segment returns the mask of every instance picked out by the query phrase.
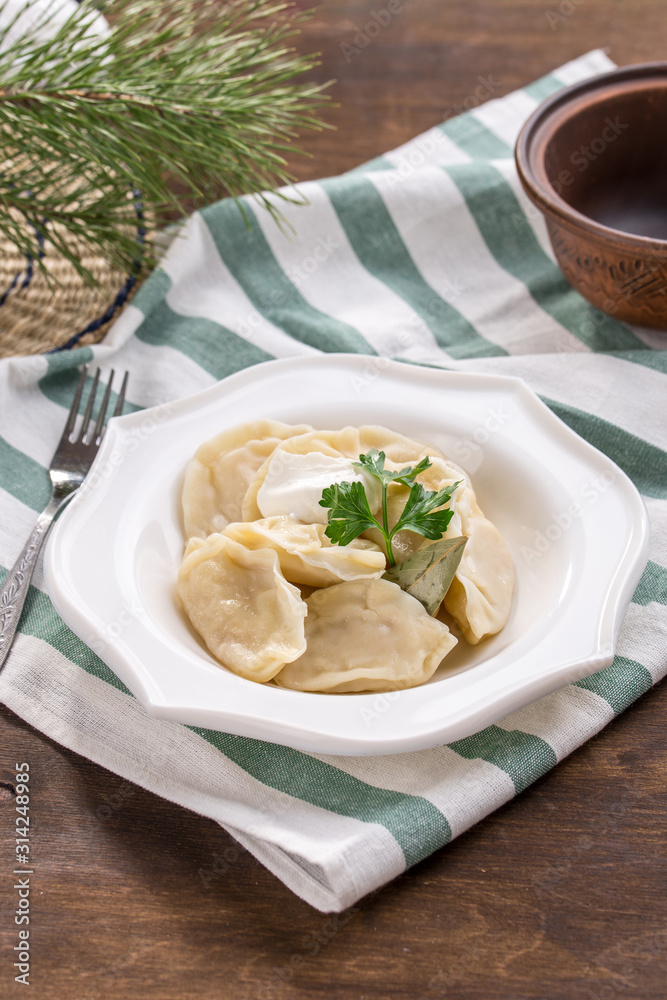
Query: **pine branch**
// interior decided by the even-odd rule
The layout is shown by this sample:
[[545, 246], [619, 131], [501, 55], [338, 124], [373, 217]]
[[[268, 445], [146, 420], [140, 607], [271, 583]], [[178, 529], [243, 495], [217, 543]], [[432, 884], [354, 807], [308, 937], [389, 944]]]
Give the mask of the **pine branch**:
[[[317, 64], [316, 56], [298, 56], [290, 44], [303, 18], [289, 3], [255, 0], [118, 0], [107, 7], [115, 25], [105, 39], [89, 33], [98, 11], [86, 0], [47, 42], [25, 36], [0, 52], [0, 133], [5, 162], [0, 165], [0, 234], [38, 261], [40, 239], [46, 238], [83, 273], [71, 240], [84, 236], [109, 260], [126, 269], [150, 255], [150, 240], [141, 247], [137, 242], [137, 192], [145, 209], [147, 229], [157, 228], [165, 210], [183, 214], [182, 201], [255, 194], [272, 214], [280, 216], [274, 204], [261, 197], [262, 191], [291, 183], [284, 156], [299, 131], [324, 128], [316, 113], [326, 99], [322, 87], [292, 81]], [[169, 185], [169, 177], [178, 179], [185, 193], [177, 197]]]

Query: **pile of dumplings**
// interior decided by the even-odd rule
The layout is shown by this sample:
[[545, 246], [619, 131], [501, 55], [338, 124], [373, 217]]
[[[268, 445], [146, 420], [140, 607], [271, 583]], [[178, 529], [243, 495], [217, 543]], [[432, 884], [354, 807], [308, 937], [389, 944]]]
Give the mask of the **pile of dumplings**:
[[[388, 567], [379, 531], [372, 528], [346, 546], [334, 545], [325, 534], [328, 511], [318, 505], [322, 489], [334, 482], [365, 476], [350, 464], [373, 448], [385, 452], [387, 469], [397, 470], [429, 456], [432, 465], [416, 480], [429, 490], [438, 490], [462, 479], [449, 504], [454, 513], [445, 537], [468, 536], [462, 559], [443, 605], [472, 645], [503, 628], [509, 615], [515, 574], [508, 548], [495, 527], [482, 515], [467, 475], [437, 449], [380, 426], [347, 427], [339, 431], [318, 431], [307, 425], [289, 425], [268, 419], [226, 430], [201, 446], [187, 467], [182, 497], [186, 548], [176, 587], [182, 608], [216, 660], [243, 678], [296, 690], [333, 693], [394, 691], [423, 684], [458, 642], [447, 625], [396, 584], [381, 578]], [[400, 562], [428, 541], [414, 532], [401, 531], [393, 539], [394, 556]], [[409, 488], [391, 483], [387, 494], [390, 525], [396, 521], [408, 497]], [[367, 491], [375, 517], [380, 509], [380, 495], [369, 482]]]

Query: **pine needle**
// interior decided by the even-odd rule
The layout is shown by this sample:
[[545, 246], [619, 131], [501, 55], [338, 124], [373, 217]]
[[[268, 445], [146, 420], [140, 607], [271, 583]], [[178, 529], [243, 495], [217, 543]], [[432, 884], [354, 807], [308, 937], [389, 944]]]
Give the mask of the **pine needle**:
[[[288, 3], [260, 0], [118, 0], [104, 8], [114, 24], [106, 38], [90, 33], [98, 11], [89, 0], [84, 0], [70, 18], [46, 41], [25, 35], [0, 52], [0, 132], [4, 162], [0, 164], [0, 234], [41, 266], [40, 243], [45, 238], [88, 279], [92, 278], [79, 263], [70, 239], [83, 236], [109, 261], [131, 272], [151, 260], [151, 235], [168, 214], [184, 215], [184, 205], [253, 193], [279, 221], [280, 211], [260, 193], [291, 182], [284, 156], [300, 131], [325, 127], [316, 114], [326, 99], [322, 86], [292, 81], [318, 64], [316, 55], [298, 56], [290, 45], [305, 15]], [[137, 240], [139, 228], [147, 229], [148, 239]], [[0, 48], [12, 26], [0, 33]], [[173, 192], [173, 179], [178, 181], [180, 194]], [[47, 9], [44, 24], [53, 16]]]

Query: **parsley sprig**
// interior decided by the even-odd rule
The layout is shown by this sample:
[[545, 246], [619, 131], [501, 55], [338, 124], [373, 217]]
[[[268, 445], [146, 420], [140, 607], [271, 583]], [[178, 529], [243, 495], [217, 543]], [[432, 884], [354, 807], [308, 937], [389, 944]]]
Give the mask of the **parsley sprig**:
[[[329, 509], [326, 534], [335, 544], [346, 545], [369, 528], [378, 528], [383, 537], [390, 566], [397, 565], [392, 548], [392, 539], [400, 530], [411, 530], [431, 540], [439, 539], [445, 532], [453, 515], [453, 510], [442, 509], [450, 500], [461, 480], [437, 492], [428, 490], [414, 480], [431, 465], [430, 458], [424, 458], [416, 465], [393, 471], [385, 469], [386, 454], [382, 451], [372, 449], [353, 464], [379, 480], [382, 488], [382, 524], [372, 513], [363, 482], [340, 482], [324, 488], [320, 505]], [[393, 482], [409, 487], [410, 491], [405, 507], [393, 527], [389, 528], [387, 502], [387, 487]]]

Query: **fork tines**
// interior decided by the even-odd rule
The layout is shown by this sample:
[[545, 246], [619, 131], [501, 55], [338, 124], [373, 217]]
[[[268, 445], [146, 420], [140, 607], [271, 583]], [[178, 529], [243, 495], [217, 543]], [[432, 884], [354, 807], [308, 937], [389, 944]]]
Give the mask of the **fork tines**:
[[[72, 443], [99, 444], [104, 431], [106, 414], [112, 389], [115, 370], [111, 369], [102, 401], [91, 437], [88, 432], [91, 423], [100, 379], [101, 370], [98, 366], [96, 371], [78, 436], [73, 437], [74, 430], [87, 376], [89, 365], [83, 366], [62, 438]], [[122, 415], [129, 373], [126, 370], [117, 399], [112, 416]]]

